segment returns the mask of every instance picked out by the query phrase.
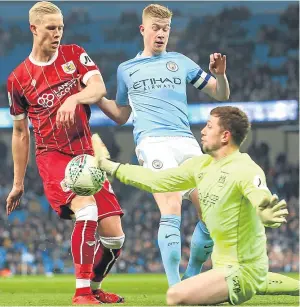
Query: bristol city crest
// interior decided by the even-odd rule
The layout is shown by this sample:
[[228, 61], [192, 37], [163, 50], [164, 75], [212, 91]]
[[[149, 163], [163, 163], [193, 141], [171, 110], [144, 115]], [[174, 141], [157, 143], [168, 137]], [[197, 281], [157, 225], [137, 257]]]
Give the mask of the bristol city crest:
[[61, 65], [64, 72], [68, 74], [71, 74], [75, 72], [76, 71], [76, 67], [74, 63], [72, 62], [74, 61], [70, 61], [66, 63], [62, 65]]

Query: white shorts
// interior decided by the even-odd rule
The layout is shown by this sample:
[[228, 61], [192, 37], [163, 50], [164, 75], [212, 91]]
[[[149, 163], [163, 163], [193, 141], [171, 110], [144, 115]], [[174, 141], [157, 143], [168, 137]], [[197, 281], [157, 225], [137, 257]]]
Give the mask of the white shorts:
[[[137, 147], [135, 151], [139, 162], [143, 167], [151, 169], [157, 171], [165, 169], [177, 167], [187, 160], [193, 157], [202, 155], [201, 149], [198, 143], [195, 138], [185, 137], [177, 137], [147, 137], [143, 139]], [[189, 195], [194, 189], [187, 191], [183, 191], [182, 194], [184, 198], [189, 199]]]

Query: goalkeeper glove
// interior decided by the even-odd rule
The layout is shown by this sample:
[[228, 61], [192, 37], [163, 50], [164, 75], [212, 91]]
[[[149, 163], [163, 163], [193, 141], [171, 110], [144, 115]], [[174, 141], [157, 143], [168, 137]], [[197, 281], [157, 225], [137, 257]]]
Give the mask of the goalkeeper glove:
[[274, 193], [269, 201], [266, 197], [258, 206], [257, 209], [257, 213], [265, 227], [277, 228], [281, 226], [282, 223], [286, 223], [286, 217], [288, 214], [288, 210], [286, 209], [287, 205], [285, 200], [280, 200], [282, 201], [278, 202], [278, 196]]
[[94, 155], [98, 163], [98, 167], [104, 171], [108, 174], [112, 176], [114, 176], [120, 164], [109, 160], [110, 159], [110, 155], [105, 145], [98, 134], [93, 134], [92, 139], [92, 144], [94, 152]]

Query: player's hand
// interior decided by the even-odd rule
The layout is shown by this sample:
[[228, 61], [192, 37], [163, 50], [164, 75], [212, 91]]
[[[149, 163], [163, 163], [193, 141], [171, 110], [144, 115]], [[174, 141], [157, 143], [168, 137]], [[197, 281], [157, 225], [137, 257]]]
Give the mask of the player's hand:
[[266, 198], [260, 203], [257, 209], [257, 212], [261, 219], [263, 223], [266, 227], [276, 228], [280, 227], [282, 223], [286, 223], [287, 222], [286, 218], [288, 214], [287, 205], [286, 201], [284, 200], [279, 201], [277, 194], [273, 194], [270, 200]]
[[210, 58], [209, 69], [212, 74], [216, 76], [217, 75], [224, 75], [226, 71], [226, 55], [223, 55], [219, 53], [212, 53], [214, 54], [210, 54]]
[[16, 187], [18, 186], [13, 186], [13, 187], [7, 198], [6, 203], [6, 212], [8, 216], [15, 208], [19, 206], [21, 198], [24, 192], [24, 186]]
[[110, 159], [110, 155], [105, 145], [98, 134], [93, 134], [92, 139], [92, 144], [94, 152], [95, 157], [98, 162], [98, 167], [100, 168], [108, 174], [114, 176], [120, 164], [109, 160]]
[[68, 97], [60, 107], [57, 112], [56, 119], [56, 124], [58, 128], [64, 126], [68, 128], [70, 128], [75, 122], [75, 112], [77, 104], [77, 99], [73, 95]]

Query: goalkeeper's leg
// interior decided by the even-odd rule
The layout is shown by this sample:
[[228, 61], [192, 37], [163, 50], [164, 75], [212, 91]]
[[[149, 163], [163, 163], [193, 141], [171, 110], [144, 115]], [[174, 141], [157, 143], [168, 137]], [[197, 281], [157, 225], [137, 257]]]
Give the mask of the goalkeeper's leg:
[[299, 296], [299, 280], [285, 276], [284, 275], [270, 272], [268, 272], [267, 279], [267, 281], [262, 289], [258, 292], [257, 291], [257, 295], [284, 295]]
[[167, 305], [210, 305], [222, 303], [229, 301], [229, 295], [230, 291], [225, 272], [219, 271], [213, 269], [208, 271], [189, 278], [184, 280], [169, 288], [167, 292], [166, 301], [167, 299]]

